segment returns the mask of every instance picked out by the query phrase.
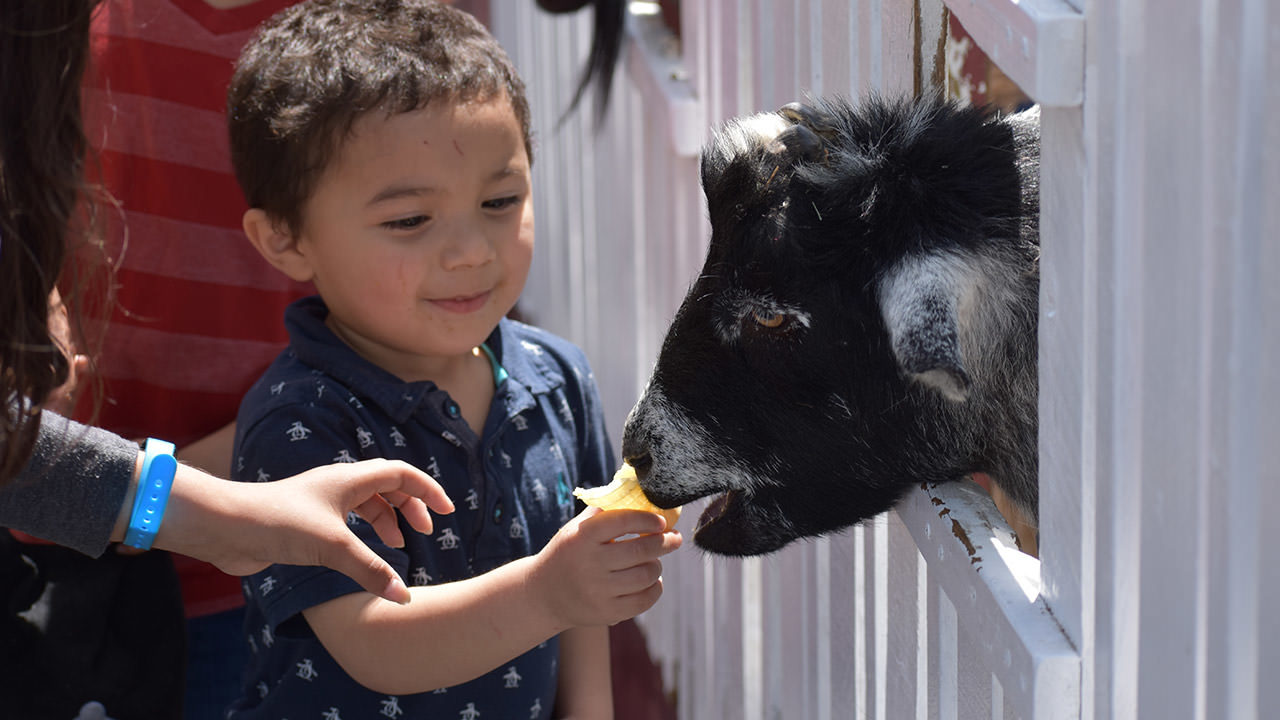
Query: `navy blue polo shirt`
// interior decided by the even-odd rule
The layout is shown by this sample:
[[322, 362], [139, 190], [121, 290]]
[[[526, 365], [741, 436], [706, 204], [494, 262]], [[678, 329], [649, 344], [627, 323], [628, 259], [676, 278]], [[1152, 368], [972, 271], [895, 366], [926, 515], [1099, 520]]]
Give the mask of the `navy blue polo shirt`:
[[[616, 464], [591, 371], [582, 351], [544, 330], [504, 319], [486, 341], [497, 387], [482, 435], [477, 436], [461, 417], [457, 404], [431, 381], [406, 383], [357, 355], [323, 324], [328, 310], [317, 296], [290, 305], [285, 317], [291, 343], [243, 399], [237, 422], [233, 478], [249, 482], [283, 479], [320, 465], [372, 458], [404, 459], [438, 479], [456, 506], [454, 514], [434, 517], [434, 534], [420, 534], [400, 519], [406, 547], [392, 549], [379, 540], [368, 523], [351, 514], [351, 528], [412, 586], [462, 580], [539, 551], [576, 510], [571, 488], [596, 486], [608, 481]], [[559, 643], [554, 639], [465, 684], [414, 695], [390, 696], [373, 693], [346, 676], [304, 621], [302, 610], [363, 589], [344, 575], [325, 568], [276, 565], [245, 579], [246, 631], [252, 653], [242, 694], [229, 718], [461, 718], [549, 718], [555, 698]]]

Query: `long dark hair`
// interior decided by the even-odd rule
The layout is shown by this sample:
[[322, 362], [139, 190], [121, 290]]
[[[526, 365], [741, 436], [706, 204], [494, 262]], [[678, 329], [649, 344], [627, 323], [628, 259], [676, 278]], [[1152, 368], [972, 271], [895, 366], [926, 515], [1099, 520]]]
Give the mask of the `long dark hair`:
[[593, 35], [587, 63], [583, 70], [574, 96], [561, 121], [577, 108], [590, 85], [594, 82], [597, 88], [594, 106], [594, 118], [597, 129], [602, 126], [607, 112], [613, 81], [615, 68], [621, 52], [625, 29], [626, 3], [622, 0], [593, 0]]
[[573, 98], [558, 122], [561, 126], [581, 103], [589, 87], [594, 83], [596, 87], [594, 110], [595, 127], [599, 129], [603, 124], [606, 115], [613, 82], [614, 72], [625, 38], [625, 26], [627, 7], [625, 0], [537, 0], [538, 6], [546, 12], [557, 14], [573, 13], [590, 4], [593, 10], [593, 34], [587, 62], [582, 71]]
[[39, 428], [38, 405], [68, 378], [68, 362], [49, 333], [49, 298], [61, 271], [82, 190], [86, 143], [81, 114], [81, 80], [87, 61], [90, 20], [99, 0], [8, 0], [0, 4], [0, 483], [14, 476], [26, 461]]

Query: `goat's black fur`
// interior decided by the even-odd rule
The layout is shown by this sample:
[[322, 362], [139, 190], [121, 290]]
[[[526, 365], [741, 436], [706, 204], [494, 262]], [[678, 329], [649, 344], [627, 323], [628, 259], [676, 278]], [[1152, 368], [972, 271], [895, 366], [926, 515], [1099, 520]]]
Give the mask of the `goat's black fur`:
[[671, 325], [649, 385], [626, 423], [622, 454], [636, 466], [645, 492], [657, 504], [670, 507], [720, 492], [701, 519], [694, 538], [704, 549], [737, 556], [770, 552], [796, 539], [834, 531], [889, 509], [914, 484], [954, 480], [976, 471], [987, 472], [1031, 518], [1037, 509], [1036, 345], [1038, 278], [1038, 111], [1002, 118], [934, 99], [891, 101], [874, 98], [857, 107], [837, 98], [737, 120], [718, 131], [703, 153], [701, 174], [713, 233], [706, 263]]

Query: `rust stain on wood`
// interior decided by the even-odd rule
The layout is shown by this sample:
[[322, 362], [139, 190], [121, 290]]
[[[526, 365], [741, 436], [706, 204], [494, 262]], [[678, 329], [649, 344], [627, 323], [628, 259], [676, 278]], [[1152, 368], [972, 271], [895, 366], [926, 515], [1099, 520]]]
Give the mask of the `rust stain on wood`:
[[945, 95], [946, 91], [946, 43], [948, 34], [950, 10], [944, 5], [940, 32], [935, 49], [933, 60], [932, 79], [933, 90]]
[[920, 0], [914, 0], [913, 5], [913, 34], [914, 38], [913, 67], [913, 95], [918, 97], [922, 91], [922, 68], [923, 64], [922, 53], [922, 47], [923, 30]]
[[[914, 42], [913, 65], [913, 89], [916, 96], [923, 95], [926, 91], [946, 94], [946, 41], [948, 34], [949, 9], [943, 5], [940, 31], [935, 45], [931, 50], [925, 47], [926, 34], [921, 0], [914, 0], [912, 21]], [[926, 73], [926, 56], [929, 66]]]
[[971, 557], [976, 557], [976, 549], [968, 537], [967, 533], [963, 527], [956, 519], [952, 519], [952, 527], [953, 533], [962, 543]]

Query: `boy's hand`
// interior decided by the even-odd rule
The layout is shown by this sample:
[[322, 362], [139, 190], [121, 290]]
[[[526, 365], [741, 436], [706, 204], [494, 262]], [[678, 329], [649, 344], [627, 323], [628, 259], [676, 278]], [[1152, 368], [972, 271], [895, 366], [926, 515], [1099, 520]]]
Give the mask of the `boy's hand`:
[[[681, 547], [683, 537], [677, 532], [663, 532], [665, 521], [657, 514], [633, 510], [602, 511], [596, 508], [588, 508], [559, 531], [535, 558], [534, 570], [529, 580], [534, 596], [543, 600], [549, 612], [568, 627], [611, 625], [639, 614], [656, 603], [662, 592], [660, 557]], [[639, 536], [623, 540], [614, 539], [631, 535]]]

